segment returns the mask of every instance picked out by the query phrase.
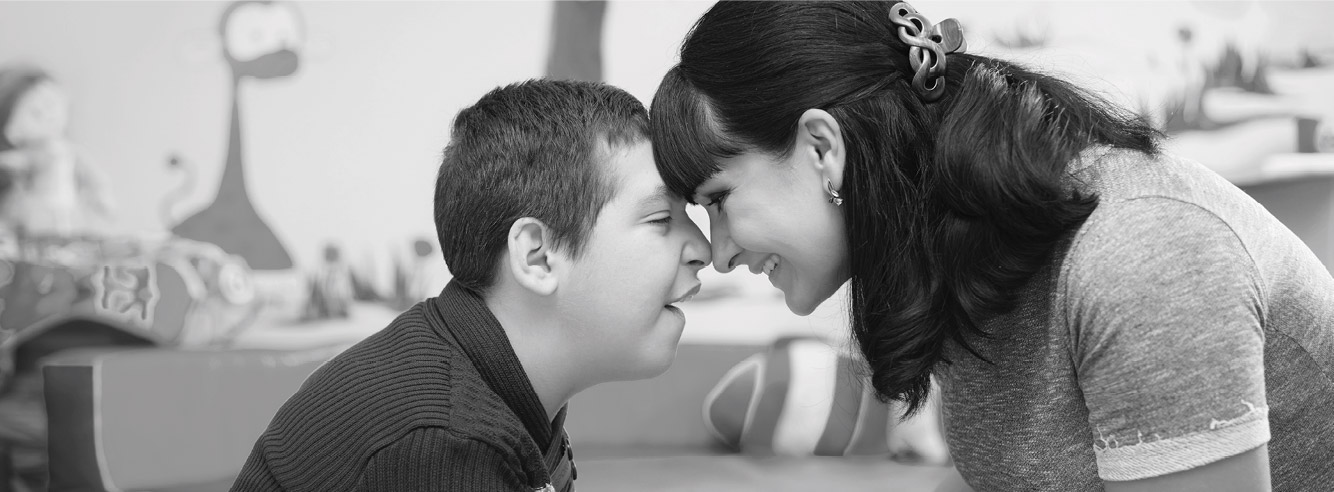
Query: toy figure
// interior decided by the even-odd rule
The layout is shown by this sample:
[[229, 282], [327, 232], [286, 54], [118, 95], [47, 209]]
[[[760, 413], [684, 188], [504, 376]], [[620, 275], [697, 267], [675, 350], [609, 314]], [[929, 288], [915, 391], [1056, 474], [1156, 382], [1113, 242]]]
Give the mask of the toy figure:
[[419, 238], [412, 241], [411, 251], [405, 259], [402, 255], [395, 257], [395, 264], [393, 290], [388, 304], [395, 309], [403, 309], [434, 295], [447, 283], [448, 279], [441, 276], [431, 261], [434, 257], [435, 247], [428, 239]]
[[0, 173], [4, 174], [3, 200], [0, 215], [17, 233], [24, 235], [65, 236], [84, 231], [89, 226], [89, 211], [108, 219], [112, 211], [112, 201], [100, 175], [81, 158], [76, 148], [66, 135], [70, 104], [66, 94], [47, 73], [33, 67], [20, 66], [0, 69]]
[[313, 320], [335, 318], [347, 318], [353, 297], [353, 280], [352, 273], [347, 263], [342, 260], [341, 250], [336, 245], [326, 245], [324, 252], [324, 264], [309, 277], [309, 295], [305, 310], [302, 316], [302, 320]]

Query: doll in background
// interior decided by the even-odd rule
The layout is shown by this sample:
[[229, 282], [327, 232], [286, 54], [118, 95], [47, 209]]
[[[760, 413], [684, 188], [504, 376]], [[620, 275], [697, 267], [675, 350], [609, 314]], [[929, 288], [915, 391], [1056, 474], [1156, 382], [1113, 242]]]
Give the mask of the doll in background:
[[13, 232], [22, 236], [66, 236], [87, 231], [91, 212], [104, 219], [110, 217], [112, 207], [110, 197], [100, 175], [83, 160], [66, 134], [69, 112], [68, 96], [47, 73], [33, 67], [20, 66], [0, 68], [0, 173], [10, 186], [0, 199], [0, 218]]
[[337, 245], [327, 244], [324, 250], [324, 263], [308, 279], [308, 300], [302, 316], [304, 321], [349, 317], [351, 304], [354, 298], [354, 283], [352, 271], [348, 265], [342, 258], [342, 251]]

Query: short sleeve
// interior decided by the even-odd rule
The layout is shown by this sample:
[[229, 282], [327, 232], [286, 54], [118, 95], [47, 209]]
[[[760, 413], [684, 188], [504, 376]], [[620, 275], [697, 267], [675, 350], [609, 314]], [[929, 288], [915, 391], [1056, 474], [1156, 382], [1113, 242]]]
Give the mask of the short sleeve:
[[407, 491], [458, 491], [503, 492], [531, 490], [516, 462], [490, 444], [474, 439], [457, 436], [442, 428], [422, 428], [414, 431], [385, 447], [372, 456], [363, 473], [358, 490], [367, 492], [378, 491], [390, 492]]
[[1195, 205], [1167, 198], [1142, 198], [1119, 204], [1080, 235], [1066, 259], [1066, 293], [1073, 362], [1089, 413], [1088, 417], [1100, 478], [1112, 481], [1136, 480], [1187, 470], [1256, 448], [1270, 440], [1264, 376], [1263, 288], [1253, 259], [1232, 229], [1221, 218]]

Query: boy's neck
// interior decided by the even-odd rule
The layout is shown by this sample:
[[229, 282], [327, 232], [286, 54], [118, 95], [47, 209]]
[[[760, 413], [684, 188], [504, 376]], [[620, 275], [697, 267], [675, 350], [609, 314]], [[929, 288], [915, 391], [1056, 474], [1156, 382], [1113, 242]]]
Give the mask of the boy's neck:
[[545, 411], [548, 423], [553, 421], [558, 412], [574, 394], [593, 385], [582, 382], [574, 370], [576, 366], [570, 363], [572, 355], [569, 344], [557, 319], [547, 312], [533, 309], [535, 302], [500, 292], [485, 297], [485, 302], [504, 330], [510, 343]]

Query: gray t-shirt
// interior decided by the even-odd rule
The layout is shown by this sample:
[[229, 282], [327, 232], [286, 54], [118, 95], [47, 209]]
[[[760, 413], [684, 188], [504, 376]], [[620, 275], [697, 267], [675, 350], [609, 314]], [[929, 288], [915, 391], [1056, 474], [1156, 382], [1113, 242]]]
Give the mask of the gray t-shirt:
[[969, 341], [995, 365], [980, 361], [951, 343], [946, 353], [956, 364], [939, 369], [950, 449], [962, 475], [977, 491], [1101, 491], [1103, 480], [1136, 480], [1191, 469], [1268, 444], [1272, 481], [1275, 491], [1331, 490], [1334, 478], [1334, 280], [1305, 244], [1250, 197], [1200, 164], [1168, 155], [1152, 158], [1139, 153], [1101, 147], [1084, 152], [1070, 167], [1071, 185], [1100, 196], [1099, 207], [1059, 251], [1055, 262], [1026, 286], [1015, 312], [983, 323], [994, 339]]

